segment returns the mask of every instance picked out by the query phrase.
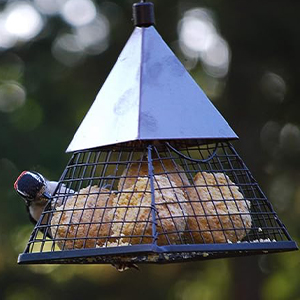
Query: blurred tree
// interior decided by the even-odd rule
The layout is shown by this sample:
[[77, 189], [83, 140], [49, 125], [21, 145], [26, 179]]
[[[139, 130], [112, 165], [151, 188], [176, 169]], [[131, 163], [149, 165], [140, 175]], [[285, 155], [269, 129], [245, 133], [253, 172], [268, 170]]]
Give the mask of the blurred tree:
[[[293, 300], [300, 299], [298, 272], [300, 260], [298, 252], [261, 257], [253, 257], [167, 266], [148, 266], [142, 268], [142, 275], [134, 271], [118, 275], [111, 267], [96, 266], [16, 266], [17, 255], [22, 252], [32, 229], [28, 222], [23, 204], [13, 190], [12, 184], [22, 169], [35, 169], [54, 179], [59, 177], [69, 158], [64, 152], [133, 29], [131, 21], [131, 8], [133, 1], [78, 1], [85, 9], [72, 8], [74, 1], [21, 0], [9, 1], [1, 0], [0, 5], [0, 266], [0, 298], [5, 300], [28, 299], [80, 299], [84, 297], [92, 299], [207, 299], [264, 299]], [[293, 237], [299, 236], [300, 226], [298, 220], [300, 212], [300, 159], [299, 85], [296, 80], [299, 76], [300, 28], [298, 24], [299, 3], [295, 1], [226, 1], [166, 0], [155, 1], [156, 27], [164, 39], [172, 48], [240, 137], [235, 146], [277, 210]], [[219, 42], [215, 48], [206, 45], [209, 32]]]

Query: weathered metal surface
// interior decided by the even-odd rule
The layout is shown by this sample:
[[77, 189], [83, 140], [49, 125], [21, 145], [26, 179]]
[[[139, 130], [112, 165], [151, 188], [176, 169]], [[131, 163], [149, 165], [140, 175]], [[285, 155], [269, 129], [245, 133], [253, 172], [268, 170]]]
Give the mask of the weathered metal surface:
[[136, 27], [90, 109], [81, 124], [67, 150], [69, 152], [130, 141], [141, 140], [196, 139], [233, 139], [238, 137], [224, 119], [163, 40], [154, 27], [144, 28]]

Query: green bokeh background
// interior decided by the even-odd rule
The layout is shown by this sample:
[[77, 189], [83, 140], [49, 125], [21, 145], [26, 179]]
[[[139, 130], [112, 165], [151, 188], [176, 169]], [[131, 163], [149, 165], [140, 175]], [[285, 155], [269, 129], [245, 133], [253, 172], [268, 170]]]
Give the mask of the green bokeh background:
[[[54, 57], [51, 50], [54, 41], [61, 32], [69, 32], [73, 29], [59, 16], [45, 17], [45, 25], [42, 32], [33, 40], [18, 43], [13, 47], [0, 50], [0, 85], [19, 84], [26, 93], [25, 103], [17, 107], [8, 101], [5, 108], [0, 109], [0, 298], [5, 300], [66, 299], [151, 299], [206, 300], [225, 299], [300, 300], [300, 255], [298, 251], [289, 253], [160, 266], [142, 266], [140, 272], [134, 271], [119, 273], [110, 266], [20, 266], [16, 264], [18, 255], [23, 251], [33, 227], [28, 221], [24, 204], [13, 189], [13, 183], [23, 169], [37, 170], [52, 180], [59, 178], [70, 157], [65, 151], [82, 119], [93, 101], [133, 29], [131, 21], [131, 7], [134, 1], [104, 1], [96, 0], [95, 4], [99, 12], [105, 15], [110, 24], [109, 44], [106, 50], [96, 55], [85, 55], [78, 63], [67, 66]], [[231, 58], [228, 74], [221, 78], [212, 77], [199, 61], [189, 71], [241, 139], [233, 144], [255, 177], [294, 239], [299, 243], [300, 223], [300, 99], [300, 32], [299, 19], [300, 1], [266, 1], [217, 0], [205, 1], [155, 0], [157, 30], [183, 63], [188, 63], [178, 44], [178, 25], [186, 11], [195, 8], [204, 8], [209, 10], [220, 33], [230, 47]], [[4, 10], [8, 2], [1, 0], [0, 12]]]

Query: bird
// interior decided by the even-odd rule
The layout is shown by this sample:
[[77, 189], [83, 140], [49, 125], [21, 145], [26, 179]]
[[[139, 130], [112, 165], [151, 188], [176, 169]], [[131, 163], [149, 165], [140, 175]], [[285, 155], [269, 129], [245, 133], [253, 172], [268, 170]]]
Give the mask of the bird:
[[[35, 225], [39, 220], [48, 202], [58, 186], [58, 182], [54, 181], [50, 181], [43, 176], [39, 173], [35, 171], [23, 171], [16, 180], [14, 184], [14, 188], [19, 195], [24, 199], [29, 217], [30, 221]], [[45, 232], [47, 237], [52, 238], [50, 230], [44, 230], [47, 228], [42, 228], [40, 229], [44, 234]], [[46, 224], [49, 218], [45, 218], [42, 220], [42, 224]], [[70, 189], [68, 189], [69, 192], [74, 192]], [[67, 190], [64, 188], [65, 192]]]
[[[65, 193], [69, 195], [66, 197], [60, 197], [56, 201], [52, 199], [52, 197], [58, 186], [58, 182], [49, 180], [39, 173], [34, 171], [23, 171], [18, 177], [14, 184], [14, 188], [19, 195], [24, 199], [29, 216], [30, 221], [34, 224], [38, 223], [45, 208], [49, 201], [54, 212], [54, 218], [52, 215], [51, 225], [55, 220], [55, 213], [58, 208], [64, 206], [64, 202], [68, 206], [72, 201], [74, 197], [71, 197], [76, 194], [72, 189], [68, 188], [63, 184], [60, 187], [59, 192], [60, 194]], [[111, 263], [117, 270], [121, 272], [130, 269], [140, 270], [136, 264], [129, 262], [120, 262]], [[48, 226], [38, 228], [41, 232], [51, 239], [53, 239], [53, 230], [47, 230]], [[48, 224], [48, 217], [46, 216], [41, 222], [41, 224]], [[87, 215], [89, 215], [89, 210], [86, 211]], [[78, 199], [78, 206], [81, 202]], [[84, 245], [79, 245], [78, 248], [80, 248]], [[54, 237], [58, 234], [54, 232]], [[84, 227], [87, 225], [83, 224], [81, 225]], [[61, 246], [59, 242], [57, 246]], [[87, 202], [88, 199], [83, 199]], [[75, 212], [74, 217], [77, 216]], [[62, 226], [58, 228], [65, 228]], [[71, 230], [69, 234], [73, 233]], [[102, 200], [102, 197], [98, 198]], [[55, 203], [51, 203], [52, 200]]]

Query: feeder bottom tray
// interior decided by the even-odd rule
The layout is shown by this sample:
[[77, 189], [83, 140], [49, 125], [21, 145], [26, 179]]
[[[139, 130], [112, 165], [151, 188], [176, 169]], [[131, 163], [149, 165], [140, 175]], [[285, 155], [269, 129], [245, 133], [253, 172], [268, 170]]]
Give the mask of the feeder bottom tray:
[[181, 262], [199, 260], [203, 260], [253, 255], [258, 254], [264, 254], [298, 250], [296, 243], [292, 241], [284, 242], [244, 242], [233, 244], [219, 244], [183, 245], [157, 246], [152, 244], [146, 245], [125, 246], [91, 249], [84, 249], [61, 251], [56, 251], [49, 253], [41, 253], [19, 254], [18, 264], [108, 264], [112, 264], [120, 262], [129, 262], [137, 264], [152, 263], [157, 263], [161, 264]]

